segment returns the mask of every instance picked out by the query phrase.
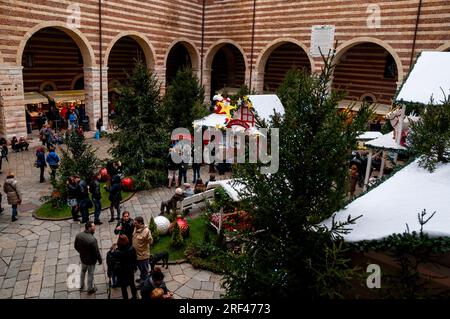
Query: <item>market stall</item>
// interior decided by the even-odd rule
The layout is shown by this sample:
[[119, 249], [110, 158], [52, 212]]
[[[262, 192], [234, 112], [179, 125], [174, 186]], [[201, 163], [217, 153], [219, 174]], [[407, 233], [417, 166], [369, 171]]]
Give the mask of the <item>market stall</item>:
[[65, 121], [68, 117], [68, 112], [76, 108], [80, 111], [82, 110], [83, 116], [84, 118], [85, 96], [84, 90], [70, 90], [68, 91], [46, 91], [42, 93], [49, 98], [48, 99], [53, 102], [56, 106], [57, 111], [59, 115], [56, 119], [52, 120], [56, 122], [54, 128], [57, 129], [65, 126]]
[[48, 104], [49, 102], [47, 98], [41, 94], [37, 92], [25, 92], [24, 95], [24, 102], [26, 110], [29, 114], [31, 122], [31, 129], [38, 129], [39, 125], [38, 121], [39, 119], [39, 113], [43, 113], [48, 112], [49, 108]]

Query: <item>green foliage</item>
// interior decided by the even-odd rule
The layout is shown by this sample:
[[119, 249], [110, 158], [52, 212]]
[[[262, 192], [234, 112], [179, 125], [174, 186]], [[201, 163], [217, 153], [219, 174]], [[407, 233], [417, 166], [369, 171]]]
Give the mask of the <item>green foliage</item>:
[[368, 106], [363, 106], [358, 114], [351, 118], [350, 111], [337, 113], [338, 102], [344, 97], [342, 92], [329, 92], [329, 85], [333, 67], [332, 55], [324, 61], [324, 67], [320, 75], [311, 75], [298, 71], [290, 71], [278, 93], [285, 108], [285, 117], [275, 116], [271, 126], [280, 128], [279, 167], [277, 174], [261, 175], [258, 164], [247, 164], [237, 167], [236, 177], [245, 185], [241, 193], [243, 209], [251, 214], [254, 231], [241, 236], [241, 245], [244, 252], [229, 256], [227, 263], [230, 267], [224, 277], [227, 288], [227, 296], [233, 298], [282, 298], [295, 296], [301, 298], [340, 297], [353, 272], [348, 266], [344, 248], [333, 243], [334, 233], [347, 232], [345, 226], [356, 220], [349, 218], [346, 223], [334, 224], [331, 231], [317, 227], [317, 223], [330, 216], [343, 206], [348, 182], [348, 155], [355, 146], [357, 133], [365, 128], [372, 113]]
[[133, 177], [137, 189], [147, 189], [165, 184], [166, 178], [166, 170], [165, 163], [170, 137], [167, 127], [167, 121], [164, 115], [159, 95], [159, 84], [154, 75], [149, 72], [143, 63], [137, 62], [132, 74], [128, 76], [126, 85], [121, 88], [121, 94], [117, 103], [117, 115], [113, 121], [117, 129], [110, 137], [114, 147], [109, 151], [115, 159], [122, 162], [125, 174]]
[[401, 234], [393, 234], [382, 240], [364, 241], [350, 245], [353, 249], [366, 252], [372, 250], [386, 252], [391, 255], [401, 268], [395, 276], [386, 277], [390, 286], [389, 295], [399, 298], [414, 298], [426, 296], [428, 292], [427, 281], [421, 279], [419, 268], [422, 264], [433, 262], [435, 257], [441, 255], [450, 251], [450, 238], [446, 237], [439, 237], [431, 238], [423, 232], [424, 225], [434, 216], [435, 212], [428, 218], [425, 208], [418, 216], [419, 223], [421, 227], [419, 232], [414, 231], [410, 232], [407, 224], [407, 231]]
[[420, 157], [419, 161], [419, 165], [427, 169], [431, 172], [436, 168], [436, 164], [440, 162], [447, 163], [450, 159], [450, 96], [445, 98], [442, 104], [436, 104], [432, 101], [427, 105], [426, 110], [422, 113], [421, 118], [417, 123], [413, 123], [408, 138], [411, 151]]
[[184, 244], [184, 242], [181, 230], [177, 222], [175, 220], [172, 232], [172, 239], [171, 246], [175, 248], [179, 248], [183, 246]]
[[167, 90], [164, 101], [165, 110], [170, 120], [170, 128], [173, 129], [181, 127], [183, 128], [192, 129], [192, 122], [209, 114], [208, 107], [203, 104], [204, 100], [204, 90], [196, 77], [190, 68], [184, 68], [177, 71], [176, 76]]
[[65, 199], [67, 192], [67, 178], [73, 175], [79, 175], [81, 179], [83, 179], [88, 182], [97, 172], [100, 166], [100, 162], [95, 153], [94, 147], [86, 142], [83, 134], [79, 134], [76, 130], [66, 132], [65, 142], [68, 149], [62, 147], [61, 150], [62, 155], [59, 168], [57, 172], [57, 178], [53, 185], [61, 194], [61, 198]]
[[155, 222], [153, 216], [152, 216], [149, 222], [149, 229], [151, 233], [153, 240], [153, 245], [154, 245], [159, 241], [159, 237], [160, 235]]

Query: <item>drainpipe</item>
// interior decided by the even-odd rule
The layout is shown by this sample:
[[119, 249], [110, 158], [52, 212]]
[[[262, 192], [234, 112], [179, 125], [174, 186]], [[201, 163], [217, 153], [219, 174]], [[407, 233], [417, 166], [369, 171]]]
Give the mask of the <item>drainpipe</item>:
[[256, 9], [256, 0], [254, 0], [253, 3], [253, 9], [252, 28], [251, 48], [250, 65], [250, 70], [249, 89], [251, 95], [252, 87], [252, 75], [253, 63], [254, 47], [255, 33], [255, 29]]
[[200, 83], [202, 86], [203, 82], [203, 67], [204, 49], [204, 38], [205, 20], [205, 6], [206, 0], [203, 0], [202, 15], [201, 37], [201, 52], [200, 71]]
[[99, 41], [100, 69], [100, 116], [103, 121], [103, 64], [102, 53], [103, 55], [102, 48], [102, 1], [104, 0], [99, 0], [98, 4], [99, 12]]
[[419, 0], [418, 8], [415, 26], [414, 36], [413, 41], [411, 54], [410, 61], [410, 70], [411, 70], [413, 66], [413, 62], [415, 54], [416, 46], [416, 41], [418, 30], [419, 22], [421, 14], [422, 4], [422, 0]]

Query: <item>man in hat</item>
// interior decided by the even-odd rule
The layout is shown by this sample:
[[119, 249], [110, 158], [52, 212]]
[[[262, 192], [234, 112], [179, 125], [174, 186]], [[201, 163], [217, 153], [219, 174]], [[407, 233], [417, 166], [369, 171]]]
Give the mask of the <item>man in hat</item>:
[[175, 210], [177, 207], [178, 202], [181, 202], [185, 197], [181, 188], [177, 188], [174, 195], [167, 201], [162, 201], [160, 211], [160, 215], [164, 215], [164, 213], [170, 214], [171, 210]]

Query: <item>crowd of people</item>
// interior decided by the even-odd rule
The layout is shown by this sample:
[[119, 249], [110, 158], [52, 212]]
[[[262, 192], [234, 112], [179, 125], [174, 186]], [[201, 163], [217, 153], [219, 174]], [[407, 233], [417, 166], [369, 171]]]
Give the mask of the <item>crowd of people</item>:
[[[151, 272], [150, 267], [150, 247], [153, 242], [151, 232], [141, 216], [131, 219], [129, 211], [124, 211], [113, 232], [118, 235], [117, 242], [113, 244], [106, 256], [107, 268], [107, 273], [111, 288], [120, 288], [121, 290], [123, 299], [129, 299], [128, 286], [130, 289], [132, 299], [138, 299], [138, 289], [140, 292], [140, 298], [143, 300], [160, 299], [169, 299], [173, 297], [173, 293], [167, 289], [164, 279], [164, 275], [159, 267], [155, 267]], [[85, 224], [85, 230], [77, 235], [75, 241], [75, 249], [79, 252], [81, 262], [80, 285], [80, 292], [85, 289], [85, 281], [87, 272], [87, 293], [91, 294], [95, 293], [97, 289], [94, 283], [94, 275], [96, 263], [102, 264], [103, 260], [98, 245], [97, 240], [94, 235], [96, 230], [96, 224], [90, 221]], [[135, 272], [139, 270], [139, 278], [135, 280]]]

